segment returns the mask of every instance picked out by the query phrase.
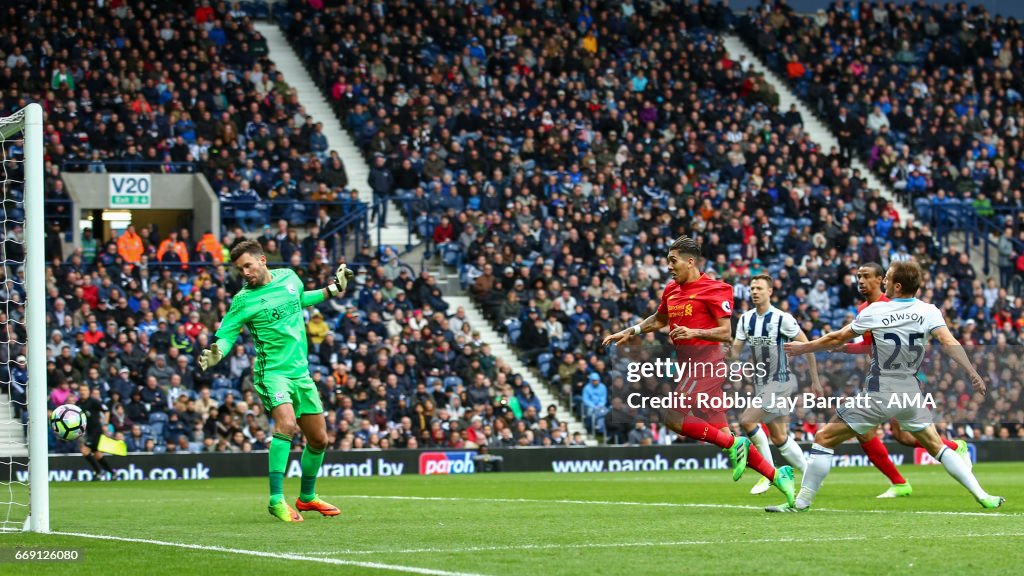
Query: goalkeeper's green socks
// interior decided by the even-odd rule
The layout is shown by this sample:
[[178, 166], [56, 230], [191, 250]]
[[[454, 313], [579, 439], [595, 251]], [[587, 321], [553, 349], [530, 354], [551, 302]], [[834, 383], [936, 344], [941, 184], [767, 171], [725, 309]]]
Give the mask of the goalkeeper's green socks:
[[283, 490], [283, 482], [289, 455], [291, 448], [292, 437], [281, 433], [274, 433], [273, 438], [269, 450], [269, 472], [270, 494], [270, 505], [273, 506], [283, 501], [284, 497]]
[[307, 444], [303, 451], [301, 458], [301, 464], [302, 474], [301, 478], [300, 499], [303, 503], [311, 501], [316, 497], [315, 488], [317, 476], [321, 468], [324, 458], [324, 451], [313, 449]]

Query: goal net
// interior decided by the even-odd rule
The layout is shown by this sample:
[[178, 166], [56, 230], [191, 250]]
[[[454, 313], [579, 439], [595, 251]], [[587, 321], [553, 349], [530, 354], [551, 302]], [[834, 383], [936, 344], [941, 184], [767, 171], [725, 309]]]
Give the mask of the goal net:
[[30, 105], [0, 120], [0, 181], [3, 195], [0, 216], [0, 360], [0, 533], [27, 529], [40, 532], [49, 532], [48, 505], [48, 440], [45, 329], [43, 148], [42, 108], [37, 104]]

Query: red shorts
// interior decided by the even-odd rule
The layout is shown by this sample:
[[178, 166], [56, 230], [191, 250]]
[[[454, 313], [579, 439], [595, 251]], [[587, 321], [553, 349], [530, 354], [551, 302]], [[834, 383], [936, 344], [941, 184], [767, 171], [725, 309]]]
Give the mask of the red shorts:
[[[691, 415], [719, 428], [728, 426], [726, 415], [728, 410], [724, 401], [725, 394], [722, 389], [723, 379], [719, 378], [699, 379], [696, 383], [684, 381], [677, 386], [675, 392], [685, 394], [689, 400], [689, 406], [672, 409], [685, 417]], [[711, 398], [722, 398], [721, 402], [711, 405], [706, 401]], [[701, 403], [697, 404], [699, 398]]]

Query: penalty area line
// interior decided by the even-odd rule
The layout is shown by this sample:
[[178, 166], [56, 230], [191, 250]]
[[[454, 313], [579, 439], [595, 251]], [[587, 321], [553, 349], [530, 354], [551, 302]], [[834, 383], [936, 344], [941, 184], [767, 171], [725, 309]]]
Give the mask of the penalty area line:
[[[575, 549], [635, 548], [710, 545], [722, 544], [722, 541], [708, 540], [681, 540], [677, 541], [649, 541], [597, 543], [574, 543], [471, 546], [455, 548], [434, 547], [343, 551], [328, 552], [316, 551], [306, 553], [315, 556], [332, 556], [386, 554], [454, 554], [478, 552], [560, 550], [568, 548]], [[913, 535], [855, 536], [830, 537], [829, 542], [852, 542], [886, 540], [923, 539], [941, 538], [939, 535]], [[821, 537], [790, 538], [789, 537], [738, 540], [729, 540], [734, 544], [776, 544], [799, 543], [821, 543]], [[1024, 537], [1024, 532], [1013, 533], [963, 534], [967, 537], [989, 537], [1010, 538]]]
[[168, 547], [257, 557], [310, 562], [343, 566], [349, 566], [386, 571], [400, 572], [430, 576], [483, 576], [475, 573], [456, 572], [411, 566], [374, 562], [321, 557], [299, 554], [270, 552], [206, 545], [173, 542], [149, 539], [124, 537], [107, 535], [67, 532], [50, 532], [55, 535], [66, 536]]
[[[431, 497], [427, 496], [372, 495], [337, 494], [326, 497], [333, 498], [424, 501], [498, 503], [525, 503], [583, 505], [596, 505], [654, 507], [753, 510], [763, 511], [765, 506], [702, 503], [652, 502], [557, 499], [498, 498]], [[820, 512], [845, 513], [896, 514], [955, 516], [969, 516], [1003, 518], [1021, 518], [1024, 514], [1017, 513], [940, 511], [918, 510], [864, 510], [819, 508], [815, 507], [813, 511]]]

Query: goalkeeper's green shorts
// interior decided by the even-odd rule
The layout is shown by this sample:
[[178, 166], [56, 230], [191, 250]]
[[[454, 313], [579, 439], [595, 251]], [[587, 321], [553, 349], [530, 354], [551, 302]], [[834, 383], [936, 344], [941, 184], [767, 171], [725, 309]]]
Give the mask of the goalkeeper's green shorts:
[[262, 382], [254, 382], [254, 388], [261, 399], [268, 416], [276, 406], [284, 404], [292, 404], [296, 418], [308, 414], [323, 414], [323, 407], [318, 389], [310, 376], [295, 378], [278, 377], [271, 375], [265, 375]]

